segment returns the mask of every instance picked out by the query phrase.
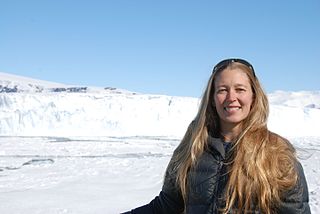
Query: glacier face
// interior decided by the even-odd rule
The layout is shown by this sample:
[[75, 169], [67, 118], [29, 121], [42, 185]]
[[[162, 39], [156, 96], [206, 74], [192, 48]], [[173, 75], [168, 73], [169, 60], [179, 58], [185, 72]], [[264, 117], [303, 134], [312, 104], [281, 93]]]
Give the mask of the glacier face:
[[123, 93], [111, 93], [107, 92], [93, 93], [71, 93], [62, 92], [58, 93], [0, 93], [0, 135], [25, 136], [109, 136], [116, 135], [135, 136], [133, 135], [173, 136], [182, 135], [188, 124], [196, 113], [198, 100], [194, 98], [162, 96], [163, 95], [142, 95]]

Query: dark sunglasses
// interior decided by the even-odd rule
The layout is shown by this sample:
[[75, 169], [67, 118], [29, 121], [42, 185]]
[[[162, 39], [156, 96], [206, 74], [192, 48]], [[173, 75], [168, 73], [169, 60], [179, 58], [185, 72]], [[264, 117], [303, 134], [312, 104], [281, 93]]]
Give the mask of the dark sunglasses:
[[254, 69], [252, 65], [247, 61], [243, 59], [231, 58], [230, 59], [226, 59], [219, 62], [213, 69], [213, 73], [217, 72], [218, 71], [222, 70], [229, 66], [230, 64], [235, 62], [240, 63], [248, 67], [252, 72], [254, 77], [256, 77]]

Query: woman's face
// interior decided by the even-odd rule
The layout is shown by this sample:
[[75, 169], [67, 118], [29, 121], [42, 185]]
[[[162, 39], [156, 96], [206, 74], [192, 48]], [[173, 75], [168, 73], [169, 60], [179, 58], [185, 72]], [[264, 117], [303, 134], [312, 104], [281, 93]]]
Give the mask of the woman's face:
[[222, 129], [225, 129], [229, 127], [233, 127], [240, 124], [248, 115], [250, 111], [253, 100], [253, 93], [249, 79], [246, 73], [239, 68], [231, 69], [228, 68], [218, 73], [214, 82], [214, 87], [215, 91], [214, 96], [214, 104], [220, 119], [220, 124]]

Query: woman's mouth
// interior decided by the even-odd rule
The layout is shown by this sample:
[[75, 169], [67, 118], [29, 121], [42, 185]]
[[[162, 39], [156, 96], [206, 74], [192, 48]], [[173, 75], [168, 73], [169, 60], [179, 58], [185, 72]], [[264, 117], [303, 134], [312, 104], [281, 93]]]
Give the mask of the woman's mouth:
[[233, 112], [240, 110], [242, 108], [239, 106], [230, 106], [228, 107], [224, 107], [224, 109], [225, 111], [230, 113]]

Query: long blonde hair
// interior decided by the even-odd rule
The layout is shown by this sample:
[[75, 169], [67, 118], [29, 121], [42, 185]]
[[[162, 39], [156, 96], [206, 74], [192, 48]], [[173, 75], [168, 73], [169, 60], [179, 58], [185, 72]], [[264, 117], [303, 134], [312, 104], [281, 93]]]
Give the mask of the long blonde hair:
[[[229, 179], [226, 188], [226, 193], [225, 198], [226, 204], [222, 212], [245, 213], [251, 210], [257, 209], [265, 213], [273, 213], [273, 209], [280, 203], [283, 191], [293, 186], [297, 180], [297, 173], [295, 167], [295, 150], [287, 140], [267, 130], [267, 121], [269, 110], [269, 106], [267, 98], [257, 78], [249, 67], [239, 62], [231, 62], [226, 69], [234, 69], [238, 68], [244, 71], [248, 75], [253, 92], [253, 103], [249, 114], [246, 119], [242, 122], [242, 131], [233, 146], [233, 155], [228, 172]], [[198, 112], [194, 120], [190, 125], [181, 142], [175, 151], [170, 164], [174, 164], [177, 174], [176, 181], [181, 191], [184, 202], [186, 202], [188, 193], [187, 188], [188, 183], [187, 178], [189, 170], [196, 165], [198, 159], [206, 148], [208, 135], [212, 135], [217, 136], [220, 131], [218, 114], [213, 104], [214, 88], [214, 83], [216, 76], [224, 69], [212, 73], [210, 77], [206, 88], [202, 97]]]

